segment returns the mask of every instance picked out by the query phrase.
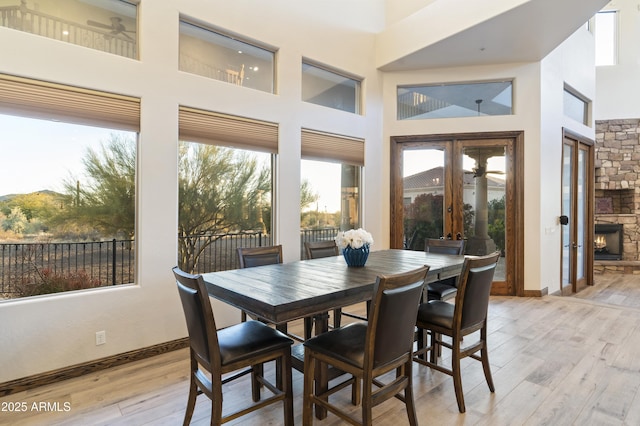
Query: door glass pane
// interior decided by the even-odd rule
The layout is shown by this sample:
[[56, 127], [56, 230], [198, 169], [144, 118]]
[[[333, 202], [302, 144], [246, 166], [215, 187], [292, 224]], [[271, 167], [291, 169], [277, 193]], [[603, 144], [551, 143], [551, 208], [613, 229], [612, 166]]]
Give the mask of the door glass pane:
[[502, 255], [494, 280], [505, 280], [504, 267], [505, 255], [507, 251], [505, 234], [506, 212], [506, 164], [505, 147], [464, 147], [463, 152], [463, 208], [464, 236], [467, 240], [465, 253], [473, 255], [485, 255], [497, 250], [501, 251]]
[[586, 235], [585, 229], [586, 223], [586, 196], [587, 192], [586, 179], [586, 151], [581, 149], [578, 151], [577, 190], [577, 206], [578, 210], [576, 213], [578, 219], [577, 224], [577, 252], [576, 279], [579, 280], [585, 277], [585, 266], [586, 252], [585, 254], [586, 243], [585, 239]]
[[404, 248], [414, 250], [424, 250], [425, 238], [442, 238], [444, 231], [443, 223], [444, 189], [444, 149], [434, 148], [436, 149], [407, 149], [403, 151], [403, 198], [404, 220]]
[[569, 145], [564, 145], [563, 156], [562, 183], [562, 215], [569, 217], [569, 224], [562, 226], [562, 287], [570, 285], [570, 280], [571, 264], [570, 260], [571, 240], [571, 228], [570, 224], [572, 220], [571, 213], [571, 175], [573, 152], [573, 148]]

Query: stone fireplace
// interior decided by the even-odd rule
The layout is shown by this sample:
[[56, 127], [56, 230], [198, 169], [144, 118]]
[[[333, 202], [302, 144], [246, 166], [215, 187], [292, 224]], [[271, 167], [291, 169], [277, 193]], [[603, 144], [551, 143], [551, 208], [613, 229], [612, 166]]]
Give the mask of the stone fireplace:
[[621, 253], [618, 260], [611, 256], [607, 259], [595, 257], [594, 268], [595, 273], [613, 272], [640, 273], [640, 237], [638, 223], [640, 212], [640, 119], [626, 119], [624, 120], [596, 121], [595, 165], [595, 219], [596, 229], [600, 225], [605, 225], [603, 229], [619, 229], [620, 241], [607, 241], [608, 232], [598, 234], [597, 229], [595, 244], [597, 253], [597, 235], [605, 236], [604, 245], [621, 244]]

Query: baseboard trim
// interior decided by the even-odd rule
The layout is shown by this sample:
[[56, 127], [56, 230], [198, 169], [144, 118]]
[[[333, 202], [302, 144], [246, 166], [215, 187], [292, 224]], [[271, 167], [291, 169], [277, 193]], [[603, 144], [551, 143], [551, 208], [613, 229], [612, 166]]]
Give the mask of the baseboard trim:
[[523, 297], [542, 297], [548, 295], [548, 288], [546, 287], [540, 290], [524, 290], [523, 295]]
[[188, 337], [183, 338], [111, 356], [92, 361], [71, 366], [2, 383], [0, 383], [0, 397], [6, 396], [38, 387], [77, 377], [120, 365], [188, 347], [189, 343]]

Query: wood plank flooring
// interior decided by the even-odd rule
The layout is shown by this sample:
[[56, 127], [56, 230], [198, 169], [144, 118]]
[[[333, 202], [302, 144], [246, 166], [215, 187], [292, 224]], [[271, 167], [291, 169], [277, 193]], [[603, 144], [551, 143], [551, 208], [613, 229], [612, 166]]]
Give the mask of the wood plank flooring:
[[[537, 298], [493, 297], [489, 311], [490, 319], [489, 352], [496, 392], [489, 392], [479, 363], [469, 359], [464, 361], [463, 384], [467, 413], [458, 414], [451, 378], [414, 363], [414, 388], [419, 424], [428, 425], [640, 425], [640, 275], [605, 275], [596, 277], [596, 284], [573, 297], [549, 296]], [[0, 425], [178, 425], [182, 423], [188, 388], [188, 351], [183, 349], [96, 373], [0, 398]], [[403, 404], [393, 399], [374, 409], [375, 424], [398, 426], [408, 424]], [[238, 425], [279, 425], [282, 421], [282, 406], [276, 405], [230, 423]], [[250, 401], [248, 378], [226, 388], [225, 409]], [[301, 424], [302, 375], [294, 371], [295, 424]], [[199, 397], [192, 425], [208, 425], [209, 406], [205, 397]], [[342, 423], [330, 414], [326, 420], [314, 422], [318, 425], [337, 425]], [[349, 390], [337, 396], [349, 407]], [[444, 350], [445, 364], [449, 354]]]

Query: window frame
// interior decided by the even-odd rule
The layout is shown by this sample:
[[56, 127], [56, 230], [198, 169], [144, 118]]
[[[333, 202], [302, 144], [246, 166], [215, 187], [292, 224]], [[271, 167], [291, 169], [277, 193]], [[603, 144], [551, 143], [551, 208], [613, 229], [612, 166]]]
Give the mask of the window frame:
[[[179, 30], [178, 67], [180, 71], [199, 76], [240, 86], [262, 91], [266, 93], [277, 94], [277, 48], [267, 44], [215, 26], [191, 17], [181, 14], [179, 18]], [[218, 49], [236, 50], [241, 53], [245, 45], [250, 49], [256, 49], [257, 51], [266, 52], [271, 55], [271, 77], [270, 90], [256, 87], [246, 86], [243, 84], [245, 77], [254, 67], [250, 66], [245, 69], [243, 63], [241, 69], [236, 70], [228, 69], [216, 69], [215, 76], [184, 69], [182, 62], [182, 57], [183, 53], [182, 49], [183, 25], [192, 27], [199, 32], [210, 33], [212, 38], [223, 40], [231, 45], [225, 46], [212, 40], [207, 39], [192, 35], [188, 35]], [[250, 57], [258, 57], [254, 55], [247, 55]]]
[[[356, 75], [321, 63], [305, 57], [303, 57], [301, 64], [301, 98], [303, 102], [308, 103], [359, 115], [363, 115], [363, 104], [364, 106], [363, 92], [364, 78]], [[305, 86], [305, 66], [318, 70], [321, 72], [330, 74], [334, 76], [352, 81], [355, 83], [354, 90], [354, 110], [352, 111], [347, 109], [339, 108], [321, 103], [311, 101], [304, 98]]]

